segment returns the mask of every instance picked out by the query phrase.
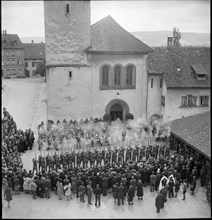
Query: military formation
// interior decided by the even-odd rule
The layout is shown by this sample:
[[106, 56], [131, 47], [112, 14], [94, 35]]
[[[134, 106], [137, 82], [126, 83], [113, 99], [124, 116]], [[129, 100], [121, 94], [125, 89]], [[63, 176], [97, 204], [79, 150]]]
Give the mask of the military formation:
[[61, 165], [63, 169], [70, 168], [81, 167], [85, 168], [104, 165], [122, 165], [127, 162], [131, 161], [142, 162], [149, 161], [162, 157], [170, 157], [170, 147], [167, 145], [159, 145], [151, 146], [153, 145], [145, 146], [138, 146], [133, 147], [130, 146], [126, 148], [122, 147], [118, 148], [116, 147], [112, 149], [109, 146], [105, 149], [100, 149], [96, 148], [91, 150], [74, 152], [75, 151], [60, 153], [56, 151], [52, 156], [52, 152], [47, 151], [47, 155], [41, 155], [41, 153], [37, 159], [37, 157], [33, 158], [33, 172], [42, 171], [40, 170], [49, 171], [56, 170], [57, 172]]

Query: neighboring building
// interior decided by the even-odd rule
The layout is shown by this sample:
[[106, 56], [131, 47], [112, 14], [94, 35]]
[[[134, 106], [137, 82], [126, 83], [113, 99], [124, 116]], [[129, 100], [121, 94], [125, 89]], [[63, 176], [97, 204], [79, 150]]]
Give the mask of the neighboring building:
[[210, 122], [210, 111], [207, 111], [207, 112], [175, 120], [171, 122], [171, 136], [170, 140], [171, 142], [171, 146], [175, 148], [173, 149], [179, 152], [183, 152], [186, 148], [187, 150], [190, 148], [195, 150], [197, 154], [199, 154], [210, 160], [211, 160], [211, 142], [210, 127], [211, 129]]
[[111, 16], [106, 17], [98, 22], [90, 26], [90, 1], [44, 1], [45, 29], [46, 62], [47, 72], [47, 89], [48, 119], [58, 120], [87, 118], [94, 117], [101, 117], [106, 113], [110, 113], [113, 119], [119, 118], [125, 120], [126, 113], [130, 112], [136, 117], [141, 117], [147, 113], [147, 83], [146, 60], [149, 53], [153, 52], [152, 48], [143, 43], [121, 27]]
[[34, 43], [32, 39], [32, 43], [23, 43], [24, 49], [24, 59], [25, 69], [29, 71], [29, 76], [31, 77], [37, 75], [37, 66], [41, 64], [44, 64], [45, 66], [45, 44], [41, 42], [42, 43]]
[[16, 34], [7, 34], [6, 30], [4, 30], [2, 35], [2, 77], [10, 78], [19, 77], [25, 77], [24, 68], [24, 51], [22, 43], [18, 35]]
[[147, 60], [148, 82], [148, 115], [156, 113], [163, 115], [164, 119], [169, 121], [188, 116], [204, 112], [210, 110], [210, 47], [158, 47], [154, 48], [154, 52], [148, 56]]

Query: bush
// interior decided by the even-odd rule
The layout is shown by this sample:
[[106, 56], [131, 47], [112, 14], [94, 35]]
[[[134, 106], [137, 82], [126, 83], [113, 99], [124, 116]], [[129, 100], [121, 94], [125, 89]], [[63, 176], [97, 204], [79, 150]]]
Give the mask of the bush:
[[110, 114], [106, 113], [105, 115], [104, 113], [103, 120], [104, 121], [110, 122], [111, 121], [111, 117]]
[[135, 119], [134, 118], [133, 114], [129, 113], [126, 114], [126, 119], [129, 120], [129, 119], [131, 120]]

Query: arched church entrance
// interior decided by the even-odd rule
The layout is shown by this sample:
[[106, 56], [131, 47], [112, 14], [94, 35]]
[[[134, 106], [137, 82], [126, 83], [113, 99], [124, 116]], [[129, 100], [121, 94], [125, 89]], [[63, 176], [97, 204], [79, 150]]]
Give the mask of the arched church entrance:
[[123, 120], [123, 109], [121, 105], [119, 104], [114, 104], [110, 109], [110, 113], [112, 121], [114, 121], [118, 118], [121, 120]]
[[115, 100], [111, 100], [107, 105], [105, 111], [105, 113], [110, 114], [112, 121], [116, 120], [118, 118], [121, 120], [125, 121], [126, 117], [126, 114], [129, 113], [129, 106], [124, 100], [118, 99], [113, 99]]

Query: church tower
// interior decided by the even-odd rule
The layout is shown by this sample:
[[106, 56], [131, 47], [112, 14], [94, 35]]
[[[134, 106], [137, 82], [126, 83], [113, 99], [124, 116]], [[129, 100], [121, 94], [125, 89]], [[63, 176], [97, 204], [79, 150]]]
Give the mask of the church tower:
[[91, 67], [87, 61], [87, 55], [84, 50], [91, 45], [91, 34], [90, 27], [91, 23], [90, 10], [90, 1], [44, 1], [45, 33], [46, 66], [47, 73], [46, 77], [47, 81], [47, 109], [48, 119], [57, 120], [57, 119], [64, 120], [77, 119], [89, 117], [92, 115], [91, 78], [92, 78], [91, 71]]

